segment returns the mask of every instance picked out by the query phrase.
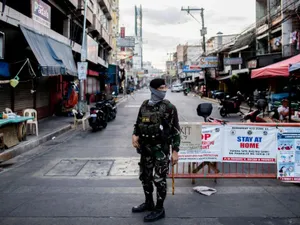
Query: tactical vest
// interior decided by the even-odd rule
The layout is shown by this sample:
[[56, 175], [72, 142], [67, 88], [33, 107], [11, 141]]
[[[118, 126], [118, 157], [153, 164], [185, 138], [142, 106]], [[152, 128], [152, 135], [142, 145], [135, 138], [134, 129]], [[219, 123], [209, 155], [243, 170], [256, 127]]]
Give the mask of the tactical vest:
[[166, 123], [167, 115], [165, 114], [167, 110], [166, 110], [169, 102], [166, 100], [164, 100], [158, 104], [153, 106], [148, 105], [148, 100], [142, 104], [141, 109], [141, 121], [138, 125], [141, 135], [141, 139], [145, 142], [159, 141], [163, 140], [166, 136], [166, 132], [167, 128]]

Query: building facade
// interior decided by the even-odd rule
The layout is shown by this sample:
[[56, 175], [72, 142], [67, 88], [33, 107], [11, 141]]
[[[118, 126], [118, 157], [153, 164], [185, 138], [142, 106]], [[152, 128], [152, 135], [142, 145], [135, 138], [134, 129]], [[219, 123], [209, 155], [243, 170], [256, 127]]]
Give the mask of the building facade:
[[[5, 6], [3, 15], [0, 19], [1, 26], [0, 30], [2, 53], [0, 63], [9, 67], [9, 74], [0, 73], [1, 84], [0, 89], [0, 111], [10, 107], [15, 112], [21, 113], [25, 108], [33, 108], [38, 110], [38, 119], [53, 115], [62, 104], [66, 106], [73, 105], [68, 101], [74, 80], [78, 79], [77, 68], [77, 62], [81, 62], [81, 53], [83, 32], [84, 0], [21, 0], [9, 0]], [[107, 78], [107, 71], [110, 61], [109, 55], [113, 48], [111, 31], [113, 14], [112, 0], [88, 0], [86, 15], [86, 52], [85, 57], [88, 63], [87, 77], [84, 83], [84, 98], [89, 101], [95, 101], [98, 93], [105, 90], [105, 82]], [[4, 81], [15, 78], [16, 73], [20, 83], [14, 88]]]

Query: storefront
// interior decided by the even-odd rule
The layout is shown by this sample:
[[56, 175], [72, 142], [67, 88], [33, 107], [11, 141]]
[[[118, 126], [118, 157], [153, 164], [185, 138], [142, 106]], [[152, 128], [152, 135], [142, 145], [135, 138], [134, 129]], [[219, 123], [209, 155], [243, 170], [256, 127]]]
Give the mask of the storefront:
[[70, 103], [70, 87], [72, 87], [73, 83], [77, 76], [77, 71], [71, 47], [66, 45], [51, 38], [40, 34], [37, 32], [24, 26], [20, 26], [22, 32], [34, 56], [38, 63], [38, 65], [32, 65], [29, 60], [28, 66], [30, 68], [30, 79], [22, 76], [22, 80], [14, 89], [14, 104], [13, 111], [20, 112], [27, 108], [33, 108], [37, 110], [39, 119], [50, 116], [59, 111], [70, 111], [78, 103], [74, 102]]
[[85, 93], [89, 98], [89, 102], [92, 103], [97, 101], [98, 100], [97, 95], [98, 94], [100, 93], [100, 85], [99, 72], [89, 69], [88, 72], [87, 80], [85, 80]]

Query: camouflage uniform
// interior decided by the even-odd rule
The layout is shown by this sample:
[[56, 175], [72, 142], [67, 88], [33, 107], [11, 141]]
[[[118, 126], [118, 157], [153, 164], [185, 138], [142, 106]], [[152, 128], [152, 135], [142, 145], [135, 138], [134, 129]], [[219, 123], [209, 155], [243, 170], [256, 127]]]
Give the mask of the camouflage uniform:
[[[140, 165], [140, 180], [141, 180], [146, 198], [146, 200], [148, 195], [152, 200], [153, 186], [153, 181], [157, 189], [157, 207], [162, 208], [164, 200], [165, 200], [167, 191], [167, 185], [166, 178], [168, 174], [169, 167], [170, 145], [171, 145], [173, 151], [179, 151], [180, 139], [180, 130], [177, 111], [176, 107], [167, 100], [165, 100], [153, 106], [148, 105], [148, 100], [141, 105], [133, 134], [139, 136], [140, 148], [137, 152], [141, 154]], [[154, 176], [153, 173], [153, 168], [154, 170]]]

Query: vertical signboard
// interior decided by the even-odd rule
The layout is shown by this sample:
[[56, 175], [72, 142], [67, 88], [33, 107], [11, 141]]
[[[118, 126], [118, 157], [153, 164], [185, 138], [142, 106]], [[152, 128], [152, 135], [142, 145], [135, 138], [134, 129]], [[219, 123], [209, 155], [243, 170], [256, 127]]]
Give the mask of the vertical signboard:
[[51, 28], [51, 7], [47, 4], [45, 3], [41, 0], [31, 0], [31, 5], [32, 19], [37, 22], [49, 28]]
[[78, 78], [80, 80], [86, 80], [87, 76], [88, 64], [87, 62], [77, 62]]
[[277, 176], [279, 180], [285, 181], [296, 182], [300, 182], [300, 132], [299, 128], [292, 128], [280, 127], [277, 136]]

